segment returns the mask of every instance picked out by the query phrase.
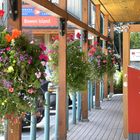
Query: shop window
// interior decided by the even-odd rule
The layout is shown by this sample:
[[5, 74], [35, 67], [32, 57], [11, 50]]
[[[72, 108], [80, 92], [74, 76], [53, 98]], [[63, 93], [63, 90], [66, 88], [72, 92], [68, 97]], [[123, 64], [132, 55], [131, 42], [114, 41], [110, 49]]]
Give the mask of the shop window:
[[81, 18], [82, 8], [81, 10], [82, 6], [81, 8], [82, 3], [81, 5], [82, 0], [67, 0], [67, 8], [68, 12], [74, 16], [79, 19]]

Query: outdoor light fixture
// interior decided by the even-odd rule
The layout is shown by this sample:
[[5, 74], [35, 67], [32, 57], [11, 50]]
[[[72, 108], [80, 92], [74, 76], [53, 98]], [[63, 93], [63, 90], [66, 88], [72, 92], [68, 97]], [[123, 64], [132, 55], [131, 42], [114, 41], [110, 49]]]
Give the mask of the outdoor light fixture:
[[100, 46], [100, 37], [97, 37], [97, 42]]
[[18, 17], [18, 0], [9, 0], [10, 12], [9, 10], [11, 18], [15, 21]]
[[65, 35], [65, 27], [66, 29], [65, 25], [66, 27], [66, 22], [65, 18], [60, 18], [60, 35], [63, 36]]
[[88, 34], [87, 30], [82, 31], [84, 32], [84, 39], [83, 37], [85, 44], [87, 42]]

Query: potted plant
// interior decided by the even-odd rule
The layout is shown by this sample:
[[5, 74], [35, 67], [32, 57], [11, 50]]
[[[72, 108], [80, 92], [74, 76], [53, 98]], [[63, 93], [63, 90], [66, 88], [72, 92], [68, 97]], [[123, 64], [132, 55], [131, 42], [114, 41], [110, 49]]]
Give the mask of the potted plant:
[[40, 96], [40, 92], [39, 94], [38, 90], [40, 87], [43, 80], [45, 80], [46, 75], [45, 72], [45, 65], [48, 60], [48, 56], [45, 53], [46, 48], [44, 44], [40, 44], [40, 46], [34, 44], [29, 40], [27, 35], [16, 29], [13, 29], [11, 33], [10, 33], [5, 30], [3, 30], [0, 34], [0, 113], [0, 118], [3, 119], [7, 119], [12, 122], [16, 123], [18, 119], [22, 117], [27, 112], [31, 112], [35, 111], [34, 100]]

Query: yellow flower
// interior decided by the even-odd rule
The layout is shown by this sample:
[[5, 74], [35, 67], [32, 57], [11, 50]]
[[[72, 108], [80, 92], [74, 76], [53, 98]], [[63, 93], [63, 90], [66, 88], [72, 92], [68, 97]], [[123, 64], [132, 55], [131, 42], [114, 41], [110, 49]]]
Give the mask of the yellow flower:
[[13, 66], [9, 66], [7, 70], [7, 73], [11, 73], [15, 71], [14, 70]]

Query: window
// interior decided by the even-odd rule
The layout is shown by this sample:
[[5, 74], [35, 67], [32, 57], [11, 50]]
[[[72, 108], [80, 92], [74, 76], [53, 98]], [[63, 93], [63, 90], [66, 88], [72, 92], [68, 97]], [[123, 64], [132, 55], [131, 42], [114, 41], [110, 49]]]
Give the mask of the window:
[[82, 7], [81, 8], [82, 3], [81, 5], [82, 0], [68, 0], [67, 3], [67, 8], [68, 12], [74, 16], [79, 19], [81, 19]]

